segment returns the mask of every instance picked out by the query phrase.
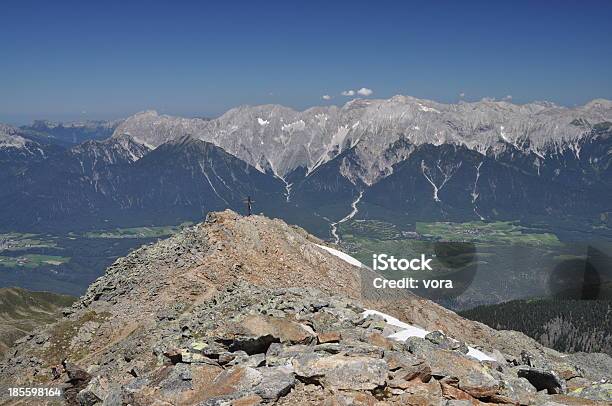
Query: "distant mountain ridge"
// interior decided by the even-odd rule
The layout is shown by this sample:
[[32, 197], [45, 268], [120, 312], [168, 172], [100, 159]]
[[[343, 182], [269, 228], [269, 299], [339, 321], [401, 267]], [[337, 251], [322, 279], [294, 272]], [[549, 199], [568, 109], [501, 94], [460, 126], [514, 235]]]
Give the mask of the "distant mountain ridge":
[[121, 120], [113, 120], [109, 121], [99, 120], [91, 120], [68, 122], [58, 122], [46, 120], [36, 120], [30, 125], [21, 126], [19, 129], [34, 139], [44, 139], [64, 145], [75, 145], [90, 140], [102, 140], [111, 136], [118, 125], [120, 124]]
[[0, 149], [0, 161], [19, 168], [0, 195], [10, 215], [0, 218], [0, 227], [36, 227], [62, 223], [69, 216], [83, 226], [150, 220], [171, 221], [199, 219], [206, 211], [227, 208], [239, 210], [248, 195], [255, 197], [257, 210], [304, 226], [318, 235], [330, 236], [331, 225], [356, 209], [354, 216], [400, 218], [415, 220], [523, 220], [586, 230], [612, 234], [612, 173], [612, 101], [599, 99], [573, 109], [546, 103], [517, 105], [506, 102], [481, 101], [472, 103], [444, 104], [400, 95], [387, 100], [354, 99], [343, 106], [316, 107], [300, 112], [278, 105], [240, 106], [215, 119], [183, 118], [160, 115], [153, 111], [141, 112], [118, 123], [110, 139], [90, 140], [67, 149], [26, 138], [25, 130], [3, 127]]
[[401, 138], [415, 145], [426, 144], [440, 145], [447, 143], [466, 146], [483, 154], [499, 152], [509, 145], [528, 150], [543, 158], [549, 154], [569, 149], [579, 154], [578, 141], [589, 134], [594, 125], [612, 121], [612, 101], [598, 99], [579, 107], [567, 108], [548, 103], [534, 103], [518, 105], [503, 101], [483, 101], [470, 103], [446, 104], [405, 96], [395, 96], [387, 100], [355, 99], [342, 106], [314, 107], [301, 112], [279, 105], [243, 106], [232, 109], [214, 120], [189, 119], [158, 114], [154, 111], [146, 111], [127, 118], [116, 128], [114, 135], [129, 134], [136, 141], [153, 148], [179, 136], [188, 135], [211, 142], [262, 170], [269, 168], [281, 178], [302, 166], [309, 172], [354, 146], [365, 170], [359, 176], [365, 183], [371, 184], [389, 173], [396, 161], [390, 157], [380, 157], [380, 153]]
[[20, 173], [10, 178], [0, 196], [0, 201], [11, 216], [2, 216], [1, 221], [7, 227], [18, 227], [23, 224], [59, 227], [72, 230], [81, 228], [79, 224], [104, 226], [105, 219], [114, 219], [124, 226], [131, 221], [162, 221], [173, 222], [185, 218], [200, 218], [209, 211], [230, 207], [236, 209], [242, 207], [244, 196], [257, 195], [261, 204], [283, 201], [281, 181], [259, 171], [210, 143], [186, 137], [171, 141], [152, 151], [125, 136], [111, 138], [101, 141], [89, 141], [62, 151], [56, 151], [43, 160], [33, 161]]

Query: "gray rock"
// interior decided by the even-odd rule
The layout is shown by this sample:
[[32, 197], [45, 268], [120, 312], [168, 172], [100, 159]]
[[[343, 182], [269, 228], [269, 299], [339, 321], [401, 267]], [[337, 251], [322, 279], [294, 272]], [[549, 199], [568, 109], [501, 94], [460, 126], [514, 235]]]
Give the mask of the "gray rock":
[[520, 404], [529, 404], [537, 390], [530, 383], [527, 379], [513, 376], [509, 374], [507, 375], [501, 375], [499, 382], [499, 389], [498, 394], [507, 398], [511, 399]]
[[403, 328], [389, 324], [387, 323], [382, 331], [382, 333], [384, 337], [388, 337], [394, 334], [403, 330]]
[[383, 331], [387, 324], [385, 320], [381, 315], [375, 314], [370, 314], [358, 323], [358, 324], [364, 328], [374, 329], [378, 330]]
[[98, 376], [91, 379], [86, 387], [77, 394], [77, 399], [81, 405], [90, 406], [102, 401], [106, 399], [108, 395], [109, 389], [109, 384], [106, 378]]
[[196, 341], [189, 344], [189, 351], [207, 356], [208, 358], [217, 359], [221, 353], [227, 352], [226, 348], [217, 343], [213, 342]]
[[181, 362], [185, 363], [194, 364], [217, 364], [214, 360], [205, 355], [196, 352], [192, 352], [187, 349], [183, 349], [185, 350], [181, 350]]
[[292, 363], [296, 376], [301, 380], [311, 383], [317, 383], [326, 388], [345, 390], [372, 390], [385, 384], [388, 372], [387, 363], [381, 359], [375, 359], [364, 356], [347, 356], [340, 354], [328, 356], [323, 356], [316, 354], [305, 354], [293, 359]]
[[582, 388], [577, 389], [569, 393], [572, 396], [580, 397], [581, 398], [599, 401], [606, 401], [612, 404], [612, 383], [603, 383], [601, 384], [596, 384], [592, 385]]
[[91, 391], [87, 389], [82, 389], [77, 395], [77, 400], [81, 406], [92, 406], [97, 404], [103, 400], [96, 395], [96, 394]]
[[122, 405], [124, 404], [123, 399], [122, 392], [120, 387], [111, 387], [108, 392], [107, 395], [103, 401], [102, 406], [113, 406]]
[[175, 393], [184, 391], [192, 389], [192, 377], [190, 367], [188, 364], [179, 363], [173, 367], [167, 377], [158, 384], [159, 388], [165, 393]]
[[235, 366], [222, 372], [213, 380], [213, 386], [231, 388], [230, 392], [227, 396], [230, 398], [235, 398], [247, 395], [253, 393], [255, 387], [256, 387], [263, 381], [263, 376], [261, 372], [254, 368], [238, 366]]
[[519, 367], [517, 374], [518, 376], [526, 379], [539, 391], [546, 390], [548, 394], [562, 394], [566, 392], [566, 386], [565, 381], [558, 377], [556, 373], [552, 371], [549, 371], [536, 368], [523, 367]]
[[140, 377], [131, 381], [127, 384], [123, 386], [123, 390], [127, 395], [138, 392], [141, 389], [145, 387], [149, 384], [149, 379], [147, 378]]
[[260, 383], [253, 388], [253, 392], [266, 401], [275, 401], [280, 397], [286, 395], [295, 385], [295, 378], [292, 367], [282, 366], [280, 367], [268, 367], [258, 368], [257, 370], [262, 376]]
[[436, 350], [436, 346], [428, 340], [422, 338], [416, 337], [410, 337], [404, 342], [404, 346], [407, 351], [414, 354], [418, 356], [429, 353]]
[[384, 353], [384, 349], [380, 347], [368, 343], [357, 341], [343, 341], [339, 343], [327, 343], [314, 346], [314, 351], [319, 353], [342, 354], [354, 356], [359, 355], [367, 356], [375, 358], [382, 358]]
[[612, 358], [608, 354], [598, 353], [588, 353], [581, 352], [577, 353], [567, 354], [567, 361], [584, 373], [583, 376], [594, 381], [599, 381], [602, 379], [612, 379], [611, 373], [612, 369]]
[[226, 364], [229, 366], [240, 365], [245, 367], [249, 367], [256, 368], [262, 366], [266, 364], [266, 355], [259, 353], [261, 354], [255, 354], [251, 356], [246, 354], [237, 356]]
[[267, 366], [277, 366], [290, 365], [293, 358], [307, 353], [311, 353], [314, 351], [314, 347], [303, 345], [297, 345], [289, 346], [278, 343], [273, 343], [269, 347], [265, 357]]
[[468, 352], [468, 348], [466, 344], [462, 342], [453, 339], [447, 336], [440, 331], [435, 331], [427, 334], [424, 338], [437, 346], [442, 349], [456, 350], [465, 354], [469, 353]]
[[428, 363], [409, 354], [395, 351], [388, 351], [384, 353], [384, 358], [387, 363], [391, 375], [395, 381], [410, 381], [418, 378], [422, 382], [428, 382], [431, 378], [431, 368]]

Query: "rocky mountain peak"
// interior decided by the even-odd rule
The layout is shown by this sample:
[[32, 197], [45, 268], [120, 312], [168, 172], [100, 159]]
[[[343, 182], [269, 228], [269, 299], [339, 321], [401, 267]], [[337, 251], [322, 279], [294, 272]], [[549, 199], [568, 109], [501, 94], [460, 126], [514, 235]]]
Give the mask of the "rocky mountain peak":
[[0, 148], [23, 148], [28, 141], [24, 138], [19, 135], [17, 129], [11, 126], [4, 124], [0, 123]]
[[230, 110], [216, 119], [208, 120], [160, 115], [153, 111], [139, 113], [129, 118], [116, 129], [115, 135], [128, 134], [136, 141], [153, 148], [182, 135], [189, 135], [213, 143], [262, 171], [269, 167], [280, 177], [285, 177], [298, 168], [305, 168], [308, 174], [349, 148], [355, 147], [363, 168], [358, 177], [367, 184], [371, 184], [388, 174], [397, 161], [379, 159], [398, 139], [405, 139], [416, 145], [427, 144], [440, 145], [445, 143], [464, 146], [483, 154], [502, 150], [529, 140], [529, 150], [545, 159], [550, 154], [560, 150], [575, 148], [575, 142], [589, 134], [590, 127], [572, 125], [578, 120], [592, 125], [612, 120], [612, 105], [610, 101], [597, 99], [581, 107], [568, 108], [539, 102], [518, 105], [506, 100], [486, 100], [448, 104], [397, 94], [389, 99], [353, 99], [339, 108], [335, 106], [314, 107], [300, 112], [280, 105], [242, 106]]
[[219, 405], [272, 403], [279, 404], [402, 404], [447, 405], [462, 400], [477, 404], [542, 404], [553, 400], [559, 404], [605, 404], [596, 400], [606, 397], [606, 384], [593, 384], [593, 380], [609, 379], [610, 357], [566, 356], [541, 346], [519, 333], [497, 331], [463, 318], [428, 301], [408, 293], [386, 296], [368, 289], [374, 272], [341, 258], [341, 254], [299, 228], [261, 216], [242, 217], [229, 210], [209, 214], [205, 222], [187, 228], [165, 240], [142, 247], [117, 260], [55, 324], [39, 330], [17, 343], [0, 367], [0, 386], [62, 386], [68, 405], [133, 404]]

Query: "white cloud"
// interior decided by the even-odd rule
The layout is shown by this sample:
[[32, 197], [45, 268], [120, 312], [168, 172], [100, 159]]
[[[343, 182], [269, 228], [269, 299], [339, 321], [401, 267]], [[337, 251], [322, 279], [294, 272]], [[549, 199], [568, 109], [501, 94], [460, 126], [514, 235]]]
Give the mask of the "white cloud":
[[465, 92], [461, 92], [460, 94], [459, 92], [459, 96], [460, 98], [464, 98], [465, 96]]
[[508, 95], [504, 97], [503, 100], [508, 101], [512, 101], [512, 95]]
[[372, 90], [368, 88], [363, 87], [357, 91], [358, 94], [364, 96], [369, 96], [373, 94], [373, 90]]
[[353, 96], [355, 95], [355, 91], [353, 90], [346, 90], [342, 92], [341, 95], [346, 96]]
[[331, 100], [332, 98], [331, 96], [326, 94], [327, 95], [323, 95], [322, 98], [324, 100]]

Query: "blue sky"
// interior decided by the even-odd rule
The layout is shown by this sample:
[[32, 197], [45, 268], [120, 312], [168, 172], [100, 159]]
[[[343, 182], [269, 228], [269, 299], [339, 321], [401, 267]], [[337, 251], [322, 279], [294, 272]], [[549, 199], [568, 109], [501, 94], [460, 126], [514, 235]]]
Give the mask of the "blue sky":
[[[118, 118], [150, 107], [164, 113], [194, 116], [214, 116], [239, 104], [280, 103], [301, 109], [320, 104], [342, 104], [350, 98], [339, 95], [342, 91], [364, 87], [373, 90], [371, 97], [388, 97], [400, 93], [447, 102], [455, 102], [462, 92], [467, 100], [511, 95], [514, 101], [550, 100], [565, 105], [581, 104], [598, 97], [612, 99], [612, 1], [339, 1], [141, 1], [8, 1], [3, 2], [0, 17], [0, 122], [23, 123], [36, 118], [60, 119]], [[321, 98], [325, 93], [333, 97], [328, 101]]]

